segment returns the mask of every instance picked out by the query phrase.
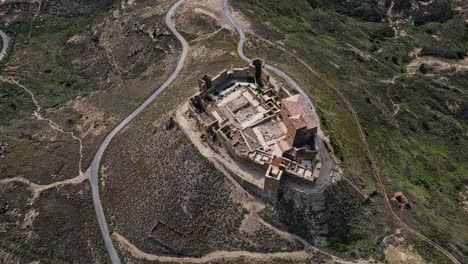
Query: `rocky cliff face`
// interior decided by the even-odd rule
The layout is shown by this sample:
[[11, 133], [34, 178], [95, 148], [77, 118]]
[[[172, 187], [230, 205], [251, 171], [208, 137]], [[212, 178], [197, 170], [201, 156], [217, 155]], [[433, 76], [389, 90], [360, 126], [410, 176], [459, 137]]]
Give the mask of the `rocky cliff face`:
[[324, 245], [327, 237], [341, 236], [348, 233], [350, 229], [350, 224], [354, 218], [358, 209], [360, 208], [363, 202], [363, 197], [356, 193], [354, 189], [344, 181], [340, 181], [328, 187], [323, 193], [314, 193], [308, 194], [285, 188], [281, 190], [280, 198], [275, 206], [268, 206], [262, 213], [262, 217], [276, 225], [283, 228], [304, 238], [310, 243], [320, 245]]

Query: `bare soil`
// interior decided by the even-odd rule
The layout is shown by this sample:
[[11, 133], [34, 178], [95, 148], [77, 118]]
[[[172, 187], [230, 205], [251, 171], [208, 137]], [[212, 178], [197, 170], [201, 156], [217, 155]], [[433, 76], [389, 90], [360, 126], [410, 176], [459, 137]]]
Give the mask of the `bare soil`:
[[[106, 181], [104, 186], [105, 200], [114, 230], [128, 239], [146, 253], [191, 256], [200, 256], [216, 250], [244, 250], [265, 252], [290, 250], [299, 247], [294, 242], [286, 241], [267, 228], [260, 225], [250, 234], [240, 230], [242, 221], [248, 212], [242, 206], [231, 199], [232, 186], [215, 167], [202, 157], [177, 127], [166, 129], [169, 125], [167, 117], [127, 131], [122, 135], [128, 143], [122, 142], [118, 146], [110, 148], [109, 152], [114, 162], [105, 159], [106, 172]], [[156, 230], [152, 229], [161, 222], [164, 226]], [[149, 130], [152, 137], [143, 137]], [[128, 140], [137, 136], [140, 138], [134, 141]]]
[[[140, 250], [150, 254], [193, 256], [201, 256], [213, 251], [224, 250], [243, 250], [263, 252], [290, 251], [302, 246], [281, 237], [262, 225], [257, 225], [246, 234], [241, 228], [243, 220], [249, 212], [237, 201], [232, 199], [233, 186], [206, 159], [201, 156], [177, 126], [170, 121], [169, 114], [196, 92], [196, 79], [205, 72], [214, 75], [234, 62], [238, 66], [244, 65], [233, 55], [235, 39], [231, 32], [224, 30], [216, 32], [217, 28], [213, 27], [213, 34], [206, 39], [195, 42], [191, 48], [187, 63], [179, 78], [155, 100], [153, 104], [116, 137], [104, 156], [101, 182], [104, 199], [103, 204], [114, 231], [127, 239]], [[178, 13], [179, 18], [190, 20], [191, 13]], [[213, 51], [217, 56], [205, 56]], [[152, 229], [159, 223], [164, 227]], [[198, 26], [193, 26], [194, 30], [198, 33]]]
[[91, 201], [90, 185], [86, 182], [78, 185], [52, 189], [43, 192], [37, 200], [31, 204], [32, 193], [30, 193], [24, 184], [16, 183], [4, 184], [0, 190], [0, 202], [1, 206], [8, 204], [8, 210], [0, 215], [0, 248], [7, 254], [23, 263], [32, 261], [57, 262], [76, 262], [87, 263], [94, 262], [100, 263], [107, 262], [105, 251], [94, 214], [94, 208]]

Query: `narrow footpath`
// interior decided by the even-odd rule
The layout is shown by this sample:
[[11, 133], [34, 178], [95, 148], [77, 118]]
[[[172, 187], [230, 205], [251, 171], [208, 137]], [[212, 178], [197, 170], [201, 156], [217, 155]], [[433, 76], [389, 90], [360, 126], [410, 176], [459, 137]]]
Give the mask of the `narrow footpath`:
[[[165, 21], [170, 30], [178, 39], [182, 45], [182, 53], [180, 57], [176, 68], [173, 73], [166, 82], [156, 89], [154, 93], [147, 99], [134, 111], [112, 130], [101, 144], [94, 158], [90, 167], [87, 171], [91, 176], [91, 182], [93, 193], [93, 199], [99, 224], [105, 243], [107, 249], [113, 263], [120, 263], [119, 257], [112, 242], [106, 222], [99, 195], [98, 174], [100, 161], [106, 148], [117, 133], [123, 129], [128, 124], [140, 113], [163, 91], [175, 80], [183, 67], [188, 51], [188, 44], [175, 27], [172, 17], [178, 6], [184, 2], [184, 0], [179, 0], [171, 7], [165, 17]], [[237, 50], [240, 57], [245, 61], [250, 63], [251, 59], [245, 56], [243, 49], [246, 39], [246, 37], [243, 29], [232, 16], [228, 8], [228, 0], [224, 0], [223, 10], [226, 17], [238, 32], [240, 36]], [[306, 98], [311, 108], [315, 110], [313, 103], [303, 89], [290, 77], [287, 74], [271, 65], [266, 65], [267, 69], [277, 74], [286, 80], [295, 89]], [[320, 154], [322, 158], [322, 169], [319, 176], [330, 178], [331, 170], [333, 163], [321, 140], [319, 144], [321, 149]], [[455, 263], [459, 263], [456, 259], [441, 247], [409, 227], [397, 217], [402, 225], [433, 246], [449, 257]], [[129, 242], [116, 234], [118, 242], [129, 245]], [[147, 256], [147, 259], [162, 260], [159, 256]], [[381, 188], [385, 191], [382, 183], [380, 177], [378, 177]], [[244, 256], [253, 256], [251, 252]], [[368, 151], [367, 143], [364, 138], [365, 145]], [[303, 257], [299, 253], [297, 257]], [[138, 249], [134, 248], [133, 253]], [[214, 255], [224, 255], [219, 253]], [[394, 214], [391, 208], [389, 210]], [[230, 257], [235, 257], [235, 254]]]
[[[172, 17], [175, 11], [185, 0], [179, 0], [170, 8], [166, 15], [165, 20], [166, 24], [182, 45], [182, 53], [180, 57], [176, 68], [168, 80], [155, 90], [143, 103], [112, 130], [107, 136], [101, 144], [93, 159], [91, 165], [85, 173], [91, 176], [90, 180], [92, 188], [92, 193], [96, 214], [100, 228], [105, 244], [107, 250], [113, 263], [121, 263], [120, 259], [112, 241], [106, 221], [100, 198], [99, 189], [99, 168], [102, 157], [106, 149], [114, 137], [140, 113], [163, 91], [175, 80], [182, 69], [188, 53], [188, 44], [181, 34], [177, 31], [174, 23]], [[236, 29], [241, 36], [238, 46], [238, 54], [246, 62], [252, 61], [244, 55], [243, 48], [246, 38], [243, 30], [234, 19], [227, 8], [227, 0], [224, 0], [224, 12], [226, 16]], [[280, 70], [270, 65], [266, 65], [266, 68], [276, 73], [288, 81], [288, 83], [304, 95], [312, 109], [315, 109], [311, 100], [300, 86], [286, 74]], [[327, 151], [321, 151], [322, 159], [329, 164], [322, 164], [322, 169], [320, 174], [326, 174], [329, 180], [332, 166], [331, 160]]]
[[[399, 217], [393, 210], [389, 201], [388, 195], [382, 178], [376, 165], [375, 161], [368, 145], [366, 137], [356, 112], [348, 100], [339, 89], [325, 82], [326, 86], [334, 90], [343, 100], [352, 114], [359, 131], [359, 135], [369, 158], [374, 176], [384, 197], [386, 207], [396, 222], [398, 223], [408, 231], [435, 248], [443, 254], [455, 264], [461, 264], [452, 254], [436, 243], [402, 221]], [[223, 8], [226, 16], [230, 21], [239, 33], [240, 39], [238, 46], [238, 52], [240, 57], [244, 60], [249, 62], [252, 61], [243, 54], [243, 47], [246, 41], [246, 37], [243, 29], [232, 16], [228, 8], [228, 0], [224, 0], [224, 4]], [[308, 99], [310, 106], [314, 109], [311, 100], [299, 85], [282, 71], [272, 66], [267, 65], [266, 68], [285, 78], [292, 86]], [[296, 57], [296, 59], [308, 69], [312, 73], [321, 78], [321, 76], [311, 67], [303, 61]], [[324, 152], [328, 155], [328, 152]]]

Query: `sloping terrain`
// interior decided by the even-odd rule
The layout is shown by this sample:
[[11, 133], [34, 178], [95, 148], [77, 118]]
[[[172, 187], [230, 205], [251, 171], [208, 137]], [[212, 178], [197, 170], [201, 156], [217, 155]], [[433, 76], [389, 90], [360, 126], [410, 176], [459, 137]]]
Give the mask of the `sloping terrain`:
[[[378, 189], [371, 172], [371, 167], [358, 133], [356, 125], [346, 104], [333, 87], [341, 91], [356, 112], [368, 141], [374, 159], [391, 195], [397, 191], [403, 191], [409, 200], [409, 206], [400, 210], [395, 202], [395, 211], [412, 226], [456, 255], [460, 261], [466, 260], [467, 224], [461, 196], [467, 183], [466, 165], [468, 144], [466, 107], [467, 103], [466, 89], [468, 78], [466, 67], [466, 53], [467, 33], [462, 1], [431, 1], [427, 3], [416, 1], [298, 1], [234, 1], [236, 7], [242, 9], [242, 14], [250, 23], [251, 33], [247, 45], [251, 56], [265, 57], [289, 72], [308, 89], [311, 96], [317, 104], [322, 124], [330, 137], [335, 152], [341, 159], [341, 165], [352, 179], [370, 194]], [[424, 242], [416, 240], [417, 249], [428, 259], [433, 258], [436, 253]], [[334, 241], [347, 244], [353, 243], [353, 239], [339, 237]], [[375, 221], [388, 220], [383, 209], [381, 214], [375, 217]], [[346, 252], [353, 252], [353, 246], [340, 247]], [[381, 192], [375, 199], [377, 205], [381, 199]], [[436, 262], [447, 262], [441, 255]], [[355, 229], [367, 229], [356, 223]]]
[[107, 256], [101, 239], [90, 196], [90, 188], [88, 183], [83, 183], [79, 185], [50, 189], [44, 192], [38, 198], [33, 198], [33, 194], [25, 184], [19, 183], [2, 184], [0, 191], [0, 198], [2, 209], [0, 216], [0, 247], [4, 254], [0, 259], [8, 263], [6, 256], [13, 260], [11, 263], [27, 263], [32, 261], [55, 262], [79, 262], [83, 263], [96, 262], [102, 263], [107, 262]]
[[[114, 234], [124, 237], [138, 249], [148, 254], [163, 255], [200, 257], [216, 251], [288, 252], [302, 249], [302, 245], [289, 239], [284, 238], [254, 218], [249, 217], [252, 213], [244, 203], [246, 194], [241, 190], [237, 189], [208, 161], [199, 153], [169, 116], [181, 104], [195, 92], [196, 79], [202, 74], [207, 72], [215, 74], [233, 62], [238, 66], [242, 65], [233, 52], [235, 37], [232, 32], [222, 28], [209, 16], [211, 28], [204, 27], [208, 23], [187, 24], [185, 20], [194, 21], [198, 19], [187, 6], [181, 6], [182, 12], [175, 16], [176, 22], [181, 22], [178, 28], [184, 35], [189, 35], [188, 31], [201, 32], [198, 25], [203, 28], [205, 34], [193, 39], [186, 65], [176, 81], [156, 99], [154, 103], [138, 117], [115, 138], [116, 144], [110, 146], [105, 155], [101, 170], [101, 187], [103, 191], [104, 203]], [[190, 1], [188, 5], [197, 3]]]
[[[108, 262], [92, 204], [88, 179], [84, 173], [100, 141], [117, 121], [138, 105], [157, 84], [163, 81], [171, 70], [178, 55], [178, 44], [165, 26], [163, 17], [171, 1], [148, 1], [136, 4], [130, 3], [120, 7], [113, 1], [28, 1], [8, 0], [0, 2], [0, 27], [9, 37], [10, 47], [7, 55], [0, 63], [0, 182], [2, 193], [0, 200], [2, 223], [0, 234], [2, 256], [9, 256], [25, 261], [41, 260], [47, 262]], [[20, 224], [27, 218], [31, 220], [26, 228]], [[34, 190], [32, 197], [28, 190]]]
[[[449, 261], [428, 245], [400, 228], [383, 207], [385, 197], [402, 190], [410, 203], [404, 206], [392, 204], [401, 219], [454, 254], [461, 262], [465, 262], [468, 250], [466, 217], [468, 128], [467, 119], [467, 11], [463, 1], [386, 1], [264, 0], [232, 1], [236, 16], [248, 30], [247, 52], [250, 57], [261, 57], [283, 69], [306, 88], [317, 105], [322, 124], [345, 177], [328, 192], [322, 210], [315, 210], [306, 203], [297, 203], [292, 195], [283, 191], [279, 204], [265, 208], [231, 182], [198, 152], [170, 117], [174, 110], [195, 92], [196, 79], [203, 73], [216, 74], [224, 68], [246, 65], [236, 56], [237, 35], [222, 16], [222, 1], [186, 1], [174, 17], [178, 28], [191, 44], [190, 53], [181, 75], [157, 100], [118, 135], [105, 153], [100, 173], [100, 189], [109, 227], [115, 239], [124, 238], [134, 247], [148, 254], [198, 257], [223, 250], [236, 251], [294, 253], [307, 256], [301, 263], [339, 261], [327, 253], [309, 248], [300, 239], [277, 229], [287, 230], [346, 259], [366, 258], [393, 261], [403, 258], [415, 262], [424, 259], [442, 263]], [[154, 89], [166, 79], [179, 55], [179, 44], [164, 26], [163, 16], [173, 1], [115, 1], [23, 0], [0, 1], [0, 27], [11, 37], [11, 49], [0, 67], [0, 262], [109, 262], [93, 211], [87, 173], [83, 173], [104, 136]], [[390, 193], [381, 193], [372, 174], [373, 160]], [[145, 263], [141, 256], [135, 259], [126, 247], [119, 247], [123, 260], [133, 263]], [[356, 125], [362, 126], [373, 157], [366, 152]], [[294, 260], [258, 257], [260, 263], [288, 263]], [[242, 258], [215, 263], [251, 263]], [[355, 122], [350, 108], [357, 113], [359, 124]]]
[[154, 83], [162, 82], [164, 78], [172, 69], [173, 62], [177, 57], [177, 43], [165, 27], [163, 17], [169, 1], [154, 3], [149, 1], [139, 6], [132, 5], [118, 11], [113, 1], [102, 2], [86, 1], [80, 4], [73, 1], [45, 1], [35, 9], [37, 1], [32, 2], [24, 11], [34, 9], [32, 13], [22, 12], [20, 16], [18, 10], [14, 8], [16, 1], [6, 1], [2, 6], [6, 13], [1, 22], [9, 25], [3, 30], [10, 35], [14, 43], [12, 53], [2, 69], [3, 75], [12, 77], [31, 90], [44, 110], [67, 130], [73, 131], [84, 140], [84, 165], [87, 165], [100, 140], [113, 125], [140, 102], [153, 88]]

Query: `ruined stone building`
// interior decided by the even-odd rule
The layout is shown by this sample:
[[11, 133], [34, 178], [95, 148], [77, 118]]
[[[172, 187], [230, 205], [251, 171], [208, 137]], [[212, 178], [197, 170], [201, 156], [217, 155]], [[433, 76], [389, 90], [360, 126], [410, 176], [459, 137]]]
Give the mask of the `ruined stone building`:
[[298, 94], [292, 95], [283, 87], [273, 85], [261, 59], [254, 59], [249, 67], [222, 71], [219, 75], [213, 78], [207, 75], [198, 79], [199, 93], [192, 97], [189, 104], [190, 113], [210, 144], [219, 144], [237, 161], [251, 164], [264, 169], [265, 173], [260, 180], [251, 178], [252, 183], [260, 188], [264, 197], [271, 199], [276, 198], [281, 185], [291, 180], [297, 184], [313, 184], [317, 177], [318, 173], [316, 169], [320, 161], [316, 141], [318, 123], [317, 118], [304, 97]]

